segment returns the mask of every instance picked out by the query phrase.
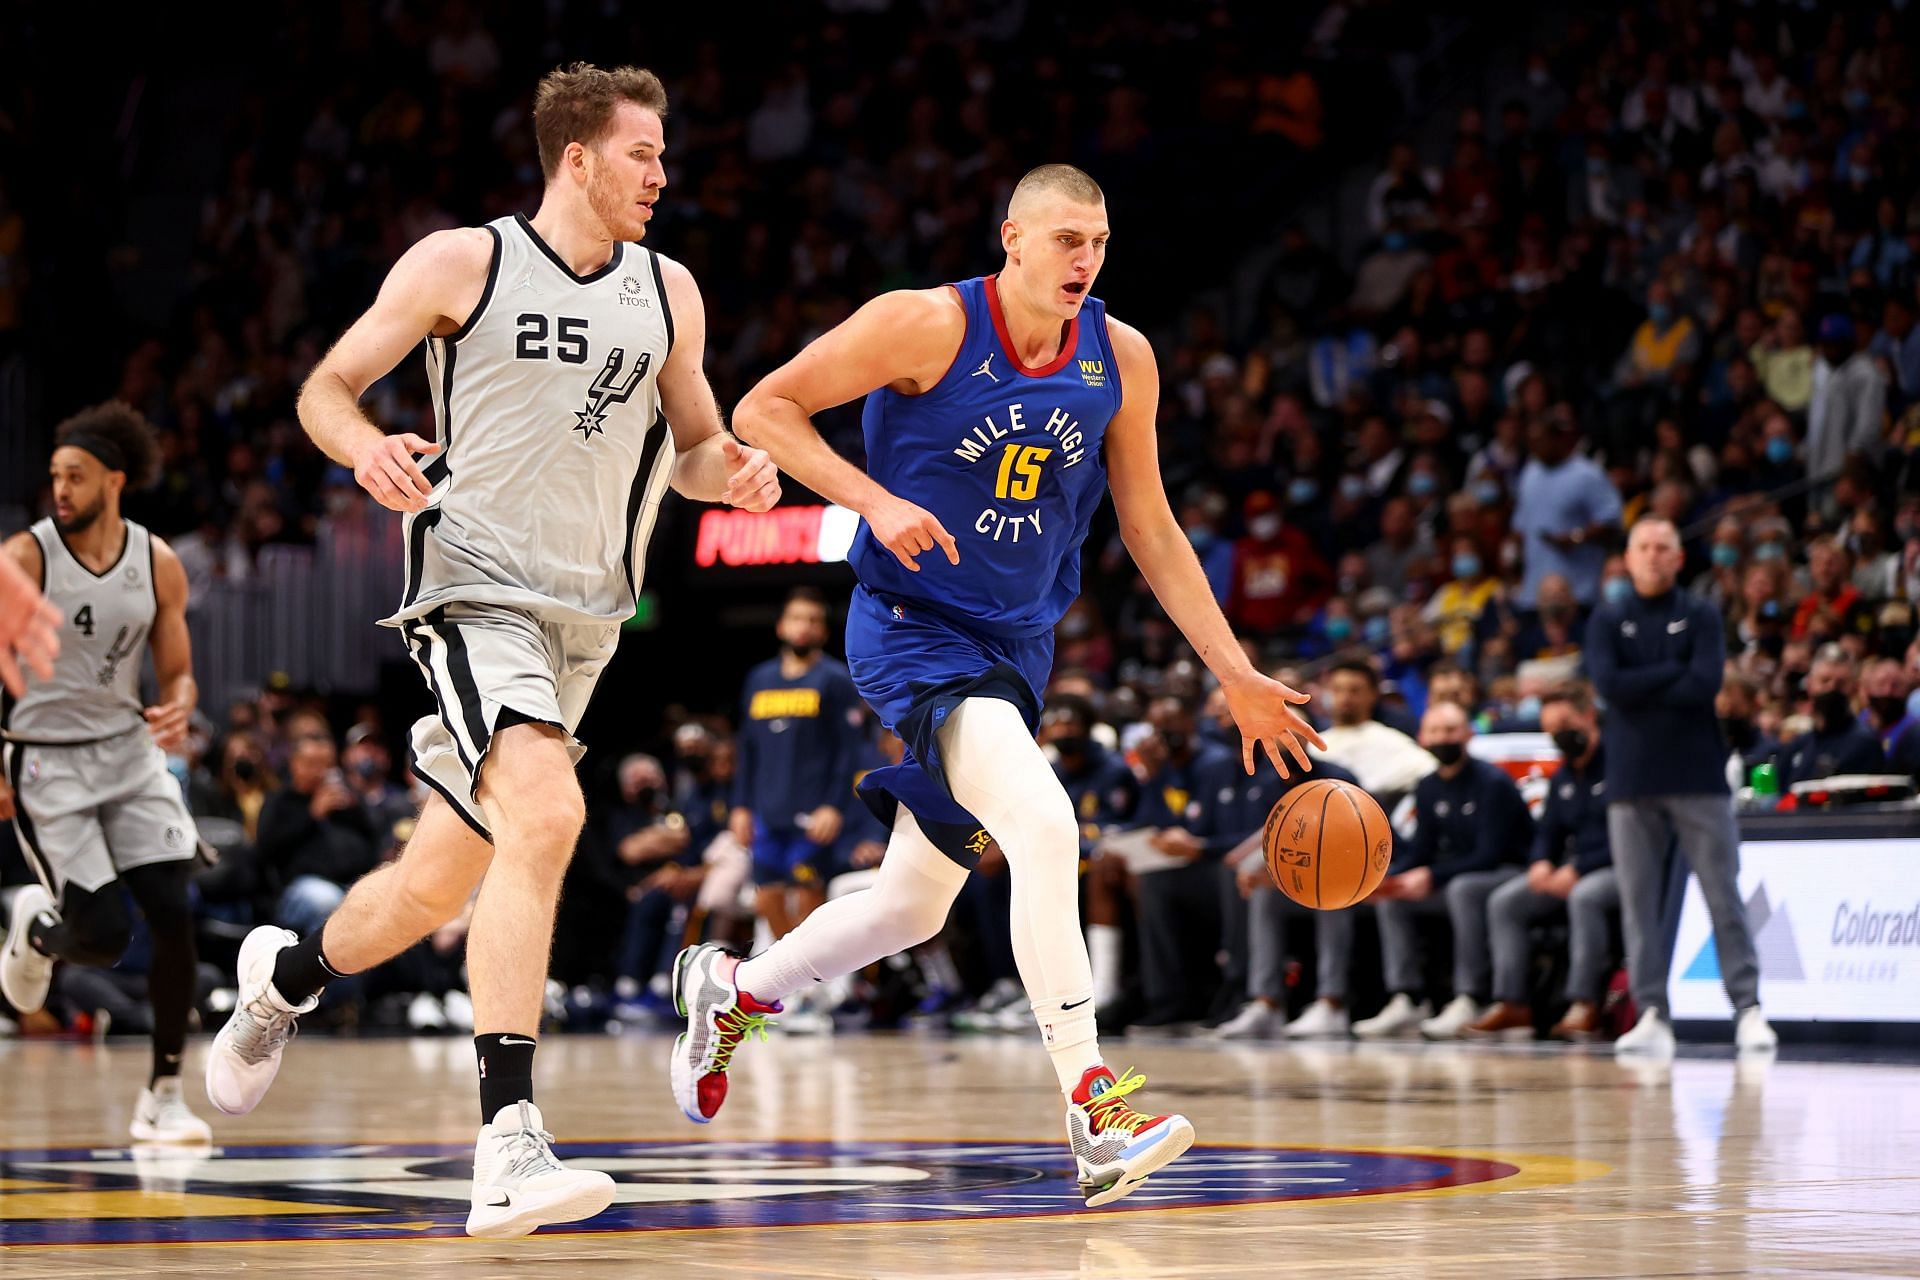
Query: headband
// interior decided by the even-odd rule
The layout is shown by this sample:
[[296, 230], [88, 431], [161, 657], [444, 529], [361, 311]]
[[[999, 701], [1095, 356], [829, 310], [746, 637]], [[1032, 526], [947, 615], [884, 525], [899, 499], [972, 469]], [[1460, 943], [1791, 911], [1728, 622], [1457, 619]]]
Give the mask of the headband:
[[125, 472], [127, 468], [123, 452], [119, 445], [106, 434], [83, 426], [66, 430], [57, 442], [60, 447], [77, 447], [91, 454], [108, 469]]

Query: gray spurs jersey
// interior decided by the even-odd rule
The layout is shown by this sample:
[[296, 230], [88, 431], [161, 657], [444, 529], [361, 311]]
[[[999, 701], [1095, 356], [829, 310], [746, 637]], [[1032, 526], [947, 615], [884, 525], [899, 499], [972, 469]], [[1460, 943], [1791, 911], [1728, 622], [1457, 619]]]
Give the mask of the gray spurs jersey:
[[610, 624], [631, 616], [642, 579], [645, 552], [674, 463], [674, 443], [661, 411], [656, 381], [673, 343], [673, 325], [657, 255], [635, 243], [616, 243], [609, 263], [587, 276], [576, 275], [519, 214], [486, 225], [494, 240], [492, 265], [480, 301], [460, 331], [427, 341], [427, 368], [443, 448], [423, 466], [433, 489], [429, 507], [405, 519], [406, 585], [401, 608], [384, 622], [395, 627], [452, 601], [508, 605], [560, 624]]
[[8, 739], [39, 743], [87, 742], [121, 734], [144, 724], [139, 688], [145, 647], [157, 610], [150, 532], [132, 521], [125, 521], [125, 544], [116, 563], [98, 575], [74, 557], [51, 519], [42, 519], [31, 528], [42, 555], [42, 590], [61, 613], [60, 648], [52, 680], [43, 682], [27, 673], [27, 692], [17, 702], [2, 694], [4, 732]]

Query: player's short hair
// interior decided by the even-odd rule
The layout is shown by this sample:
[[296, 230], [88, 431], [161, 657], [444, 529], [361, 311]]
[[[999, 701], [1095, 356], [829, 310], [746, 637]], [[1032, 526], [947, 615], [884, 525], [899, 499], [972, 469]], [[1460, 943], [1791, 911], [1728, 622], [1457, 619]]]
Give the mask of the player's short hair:
[[787, 606], [797, 603], [813, 605], [830, 612], [830, 605], [824, 592], [817, 588], [809, 586], [797, 586], [790, 591], [783, 605], [783, 609]]
[[54, 433], [54, 448], [79, 447], [97, 458], [109, 469], [125, 472], [130, 490], [145, 489], [157, 481], [160, 473], [161, 451], [156, 432], [145, 416], [123, 400], [114, 399], [79, 411], [58, 424]]
[[1058, 192], [1079, 204], [1104, 204], [1104, 193], [1096, 181], [1084, 171], [1070, 164], [1057, 163], [1039, 166], [1027, 172], [1015, 186], [1009, 201], [1009, 216], [1025, 201], [1045, 193]]
[[1560, 703], [1568, 705], [1575, 713], [1584, 715], [1591, 712], [1595, 705], [1591, 686], [1583, 680], [1569, 680], [1552, 688], [1542, 696], [1541, 703], [1543, 709], [1549, 705]]
[[604, 69], [582, 61], [550, 71], [537, 86], [533, 111], [538, 152], [544, 178], [552, 180], [567, 146], [575, 141], [590, 147], [603, 139], [621, 102], [630, 102], [654, 112], [664, 120], [667, 113], [667, 96], [661, 80], [651, 71], [630, 66]]
[[1326, 671], [1327, 678], [1339, 672], [1349, 672], [1361, 675], [1375, 692], [1379, 691], [1381, 682], [1379, 673], [1371, 663], [1360, 659], [1349, 659], [1332, 664]]

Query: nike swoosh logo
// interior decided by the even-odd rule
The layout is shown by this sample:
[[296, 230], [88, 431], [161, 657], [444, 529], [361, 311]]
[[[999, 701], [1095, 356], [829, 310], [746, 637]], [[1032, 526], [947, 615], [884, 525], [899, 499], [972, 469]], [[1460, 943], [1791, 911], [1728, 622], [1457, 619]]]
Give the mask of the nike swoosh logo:
[[531, 1039], [515, 1038], [503, 1036], [499, 1042], [503, 1045], [537, 1045], [536, 1041]]
[[510, 1196], [503, 1192], [500, 1199], [496, 1201], [489, 1201], [485, 1207], [511, 1207], [512, 1202]]
[[1077, 1002], [1069, 1003], [1065, 1003], [1061, 1006], [1063, 1011], [1068, 1011], [1089, 1003], [1091, 997], [1087, 997]]

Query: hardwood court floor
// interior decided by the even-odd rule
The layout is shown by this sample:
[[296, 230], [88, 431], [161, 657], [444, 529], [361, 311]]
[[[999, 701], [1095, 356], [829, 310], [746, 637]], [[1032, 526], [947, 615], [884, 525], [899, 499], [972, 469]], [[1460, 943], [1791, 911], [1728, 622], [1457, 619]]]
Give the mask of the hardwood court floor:
[[585, 1231], [497, 1243], [461, 1238], [476, 1108], [467, 1040], [296, 1040], [272, 1095], [254, 1116], [227, 1120], [204, 1106], [193, 1047], [188, 1096], [216, 1123], [216, 1155], [174, 1163], [127, 1153], [124, 1126], [147, 1059], [144, 1048], [0, 1042], [0, 1277], [15, 1278], [214, 1274], [507, 1277], [568, 1276], [1261, 1277], [1279, 1275], [1474, 1277], [1913, 1275], [1920, 1272], [1920, 1074], [1907, 1066], [1793, 1060], [1737, 1067], [1727, 1051], [1634, 1070], [1596, 1052], [1437, 1046], [1291, 1048], [1112, 1042], [1108, 1058], [1149, 1073], [1151, 1103], [1185, 1111], [1200, 1130], [1196, 1150], [1113, 1211], [1076, 1211], [1057, 1100], [1044, 1055], [1025, 1037], [953, 1039], [917, 1035], [782, 1039], [745, 1048], [733, 1099], [713, 1126], [687, 1125], [666, 1096], [663, 1037], [551, 1038], [540, 1051], [542, 1105], [566, 1152], [617, 1174], [622, 1199]]

